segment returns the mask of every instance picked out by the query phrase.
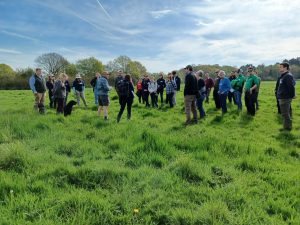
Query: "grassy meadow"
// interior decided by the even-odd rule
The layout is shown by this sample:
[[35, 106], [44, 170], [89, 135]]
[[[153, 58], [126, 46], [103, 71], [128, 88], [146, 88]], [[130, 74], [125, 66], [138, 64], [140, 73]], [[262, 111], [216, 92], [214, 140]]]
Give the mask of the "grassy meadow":
[[[196, 125], [184, 126], [183, 91], [177, 94], [177, 106], [170, 110], [167, 105], [157, 109], [148, 109], [134, 100], [131, 122], [126, 120], [126, 110], [120, 123], [115, 123], [119, 107], [115, 92], [111, 92], [111, 103], [108, 122], [97, 116], [92, 90], [86, 89], [88, 109], [75, 107], [70, 117], [64, 117], [48, 107], [46, 115], [40, 115], [33, 111], [33, 96], [31, 91], [0, 91], [0, 224], [39, 224], [43, 225], [58, 224], [90, 225], [107, 224], [192, 224], [268, 225], [300, 225], [300, 103], [298, 98], [293, 101], [293, 132], [278, 132], [282, 126], [281, 119], [277, 114], [276, 103], [274, 96], [274, 82], [262, 82], [259, 98], [260, 109], [254, 118], [247, 116], [245, 106], [242, 113], [238, 114], [235, 105], [229, 105], [229, 113], [222, 117], [220, 111], [215, 111], [213, 100], [204, 106], [208, 116]], [[47, 95], [46, 99], [47, 107], [49, 102]]]

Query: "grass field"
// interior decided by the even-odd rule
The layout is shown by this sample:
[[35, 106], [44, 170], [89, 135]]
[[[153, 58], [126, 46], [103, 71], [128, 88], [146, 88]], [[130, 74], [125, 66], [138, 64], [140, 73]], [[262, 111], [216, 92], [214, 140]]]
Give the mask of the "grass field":
[[254, 118], [247, 116], [244, 108], [242, 114], [238, 115], [235, 105], [229, 106], [229, 113], [222, 117], [220, 111], [216, 111], [212, 102], [205, 106], [208, 116], [198, 124], [184, 127], [183, 92], [177, 94], [178, 105], [173, 109], [164, 106], [160, 109], [146, 109], [134, 100], [132, 121], [127, 121], [125, 112], [120, 123], [116, 124], [116, 118], [119, 108], [118, 102], [113, 91], [108, 123], [98, 117], [93, 102], [93, 95], [91, 89], [86, 91], [89, 106], [87, 110], [83, 108], [75, 108], [71, 117], [56, 115], [55, 111], [48, 109], [46, 115], [39, 115], [33, 111], [33, 97], [31, 91], [0, 91], [0, 125], [1, 129], [0, 142], [0, 224], [72, 224], [76, 225], [97, 224], [187, 224], [278, 225], [285, 224], [300, 225], [300, 107], [299, 98], [293, 101], [294, 130], [290, 133], [278, 131], [283, 126], [277, 112], [273, 91], [275, 82], [262, 82], [260, 97], [260, 109]]

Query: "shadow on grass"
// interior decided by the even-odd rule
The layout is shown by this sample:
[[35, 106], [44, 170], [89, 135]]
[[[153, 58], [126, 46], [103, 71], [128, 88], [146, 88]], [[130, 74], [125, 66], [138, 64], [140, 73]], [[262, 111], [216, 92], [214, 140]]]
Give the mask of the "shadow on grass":
[[240, 125], [244, 125], [244, 126], [249, 124], [249, 123], [253, 121], [254, 117], [254, 116], [249, 115], [246, 113], [242, 113], [240, 117]]
[[213, 124], [217, 124], [222, 122], [223, 120], [223, 116], [221, 115], [217, 115], [217, 117], [216, 115], [214, 119], [212, 119], [211, 123]]

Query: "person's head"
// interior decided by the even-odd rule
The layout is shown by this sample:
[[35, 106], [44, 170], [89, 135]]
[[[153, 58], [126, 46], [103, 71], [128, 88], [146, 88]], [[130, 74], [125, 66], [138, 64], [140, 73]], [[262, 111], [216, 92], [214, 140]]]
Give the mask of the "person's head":
[[280, 63], [279, 68], [280, 73], [284, 73], [288, 71], [289, 69], [289, 64], [286, 62], [282, 62], [284, 63]]
[[218, 75], [222, 80], [226, 75], [225, 71], [221, 70], [220, 70], [218, 74]]
[[172, 76], [175, 77], [177, 73], [175, 70], [171, 72]]
[[60, 73], [58, 77], [59, 80], [63, 82], [65, 81], [66, 75], [67, 74], [61, 73]]
[[75, 79], [79, 81], [81, 80], [81, 76], [78, 72], [78, 75], [77, 73]]
[[96, 76], [98, 78], [100, 75], [99, 71], [98, 73], [97, 71], [95, 74], [95, 78]]
[[199, 79], [203, 77], [204, 72], [201, 70], [200, 70], [196, 72], [196, 77]]
[[173, 74], [172, 73], [168, 73], [168, 77], [167, 75], [168, 79], [168, 80], [172, 80], [173, 76]]
[[145, 80], [149, 80], [149, 78], [148, 74], [145, 74], [144, 77]]
[[35, 73], [37, 74], [35, 75], [41, 76], [42, 72], [41, 68], [36, 68]]
[[55, 78], [56, 77], [52, 74], [49, 74], [48, 77], [48, 81], [53, 81]]
[[209, 78], [209, 76], [210, 78], [209, 73], [205, 73], [205, 78]]
[[215, 73], [216, 77], [219, 77], [219, 74], [220, 70], [216, 70]]
[[162, 78], [163, 78], [163, 74], [164, 73], [160, 72], [159, 77]]
[[236, 70], [233, 70], [230, 74], [231, 77], [236, 77]]
[[104, 71], [103, 74], [103, 76], [107, 78], [108, 79], [110, 74], [109, 73], [108, 71]]
[[128, 73], [127, 75], [125, 75], [124, 79], [129, 82], [131, 81], [131, 77]]
[[122, 70], [118, 70], [118, 76], [122, 76], [123, 75], [123, 71]]
[[154, 76], [151, 76], [150, 79], [151, 82], [154, 82], [155, 80]]
[[193, 67], [191, 65], [187, 65], [185, 68], [185, 70], [188, 74], [189, 73], [193, 71]]
[[242, 69], [238, 69], [237, 72], [238, 75], [243, 73], [243, 70]]
[[254, 72], [254, 68], [251, 66], [250, 65], [247, 69], [248, 74], [250, 75], [254, 73], [253, 70]]

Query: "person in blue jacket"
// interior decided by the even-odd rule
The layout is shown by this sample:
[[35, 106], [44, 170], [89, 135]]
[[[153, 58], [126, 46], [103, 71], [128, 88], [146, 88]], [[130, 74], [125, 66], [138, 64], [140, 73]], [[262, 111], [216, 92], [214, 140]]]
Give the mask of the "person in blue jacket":
[[46, 86], [44, 78], [42, 76], [42, 71], [40, 68], [36, 68], [35, 73], [30, 77], [29, 82], [30, 89], [31, 89], [33, 93], [35, 98], [35, 102], [34, 107], [37, 111], [38, 109], [38, 105], [43, 105], [44, 107], [45, 98]]
[[219, 94], [222, 111], [222, 115], [223, 114], [227, 113], [227, 106], [226, 101], [228, 94], [231, 89], [231, 85], [230, 81], [226, 76], [225, 72], [221, 70], [218, 75], [219, 75], [220, 79], [219, 88], [218, 94]]
[[104, 120], [108, 120], [108, 108], [110, 103], [109, 98], [109, 92], [112, 88], [113, 87], [109, 86], [108, 79], [110, 74], [106, 71], [103, 72], [103, 73], [97, 80], [95, 88], [95, 92], [97, 93], [99, 106], [98, 109], [98, 116], [102, 115], [101, 114], [102, 109], [104, 113]]

